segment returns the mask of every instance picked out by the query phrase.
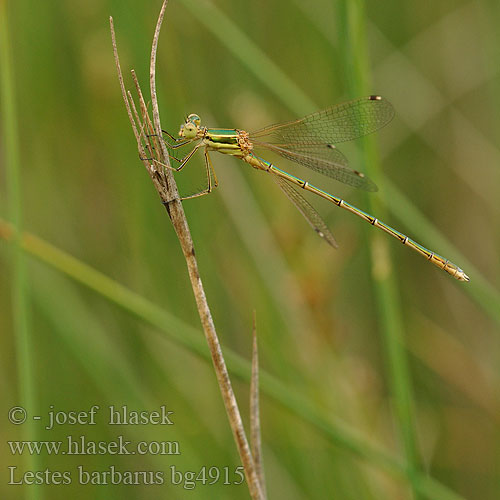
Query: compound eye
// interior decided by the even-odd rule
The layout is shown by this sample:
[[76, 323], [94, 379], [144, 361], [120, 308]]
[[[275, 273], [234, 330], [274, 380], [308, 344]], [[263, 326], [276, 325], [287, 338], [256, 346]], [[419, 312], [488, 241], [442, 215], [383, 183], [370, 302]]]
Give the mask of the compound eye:
[[197, 126], [199, 126], [201, 122], [201, 121], [200, 117], [196, 114], [190, 114], [187, 119], [187, 121], [192, 123]]

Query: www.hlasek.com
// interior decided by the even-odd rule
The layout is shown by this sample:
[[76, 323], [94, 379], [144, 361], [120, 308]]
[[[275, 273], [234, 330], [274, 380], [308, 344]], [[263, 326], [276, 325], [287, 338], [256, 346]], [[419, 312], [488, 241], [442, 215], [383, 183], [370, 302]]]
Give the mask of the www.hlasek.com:
[[169, 480], [171, 485], [180, 486], [187, 490], [193, 489], [200, 485], [214, 485], [218, 483], [225, 485], [241, 485], [245, 479], [242, 465], [234, 468], [211, 466], [212, 467], [203, 466], [197, 471], [181, 471], [175, 465], [170, 466], [168, 472], [160, 471], [121, 471], [112, 466], [105, 470], [87, 470], [79, 464], [74, 471], [55, 471], [48, 468], [42, 471], [28, 471], [21, 474], [15, 466], [9, 466], [9, 485], [68, 485], [76, 483], [83, 485], [163, 485]]
[[43, 453], [50, 455], [163, 455], [181, 455], [179, 441], [140, 441], [136, 443], [125, 440], [121, 434], [115, 440], [107, 441], [96, 441], [87, 439], [84, 435], [76, 436], [68, 435], [64, 441], [7, 441], [12, 455], [20, 455], [24, 454], [35, 455], [39, 455]]

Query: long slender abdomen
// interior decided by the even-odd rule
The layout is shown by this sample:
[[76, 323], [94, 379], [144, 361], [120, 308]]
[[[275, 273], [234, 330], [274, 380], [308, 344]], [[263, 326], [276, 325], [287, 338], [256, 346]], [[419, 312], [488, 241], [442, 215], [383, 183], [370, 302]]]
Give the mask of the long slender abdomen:
[[464, 271], [453, 263], [437, 254], [429, 250], [402, 233], [394, 229], [381, 221], [339, 198], [332, 195], [310, 184], [306, 181], [290, 174], [276, 167], [272, 164], [251, 154], [241, 158], [246, 162], [258, 169], [263, 170], [278, 176], [308, 191], [313, 193], [342, 208], [356, 215], [372, 225], [382, 230], [393, 237], [397, 239], [402, 243], [425, 257], [436, 266], [442, 269], [455, 278], [461, 281], [469, 281], [469, 278]]

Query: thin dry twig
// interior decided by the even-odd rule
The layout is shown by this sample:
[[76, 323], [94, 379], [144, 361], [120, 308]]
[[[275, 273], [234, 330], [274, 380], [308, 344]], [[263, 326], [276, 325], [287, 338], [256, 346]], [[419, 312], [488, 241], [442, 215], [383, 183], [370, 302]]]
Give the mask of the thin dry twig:
[[[172, 172], [166, 147], [162, 140], [155, 140], [154, 154], [156, 158], [152, 160], [146, 154], [146, 148], [150, 154], [152, 150], [143, 144], [149, 142], [145, 140], [144, 127], [149, 135], [162, 136], [155, 81], [155, 69], [157, 48], [160, 30], [168, 0], [164, 0], [159, 16], [154, 35], [151, 54], [150, 71], [150, 87], [154, 128], [151, 123], [140, 87], [134, 73], [133, 76], [138, 95], [144, 126], [138, 120], [138, 114], [134, 103], [127, 95], [120, 66], [112, 17], [110, 23], [114, 55], [122, 94], [137, 143], [140, 157], [148, 172], [173, 224], [185, 258], [192, 287], [205, 336], [208, 343], [217, 378], [232, 431], [245, 472], [247, 482], [251, 497], [260, 500], [264, 499], [258, 477], [245, 433], [241, 417], [221, 349], [198, 269], [193, 242]], [[155, 165], [163, 165], [159, 171]]]
[[254, 309], [253, 318], [253, 325], [252, 334], [253, 338], [252, 359], [252, 369], [250, 389], [250, 423], [251, 427], [250, 434], [250, 440], [252, 455], [254, 459], [255, 468], [261, 485], [262, 492], [265, 498], [267, 497], [266, 492], [264, 471], [263, 466], [260, 421], [259, 390], [259, 367], [257, 339], [256, 320], [256, 313]]

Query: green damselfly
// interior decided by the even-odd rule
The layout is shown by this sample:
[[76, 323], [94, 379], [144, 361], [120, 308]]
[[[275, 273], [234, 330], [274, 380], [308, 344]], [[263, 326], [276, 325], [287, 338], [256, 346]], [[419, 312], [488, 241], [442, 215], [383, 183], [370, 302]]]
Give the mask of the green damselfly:
[[182, 159], [173, 158], [180, 163], [174, 170], [180, 171], [199, 149], [203, 148], [208, 181], [207, 189], [186, 198], [191, 198], [210, 193], [218, 184], [209, 153], [215, 151], [237, 157], [255, 168], [272, 174], [279, 186], [320, 236], [333, 247], [337, 247], [337, 243], [325, 223], [313, 207], [302, 196], [293, 185], [315, 194], [352, 213], [389, 234], [425, 257], [435, 265], [461, 281], [469, 281], [469, 277], [455, 264], [431, 251], [391, 227], [343, 200], [324, 191], [282, 170], [255, 154], [255, 149], [267, 149], [304, 166], [346, 184], [368, 191], [377, 191], [376, 185], [361, 172], [350, 169], [346, 157], [334, 146], [339, 143], [356, 139], [376, 131], [388, 123], [394, 116], [393, 106], [380, 96], [369, 96], [340, 104], [309, 115], [304, 118], [270, 126], [252, 133], [237, 129], [219, 129], [203, 127], [199, 116], [191, 113], [182, 125], [177, 138], [163, 131], [174, 143], [166, 143], [174, 150], [190, 143], [196, 143], [193, 149]]

